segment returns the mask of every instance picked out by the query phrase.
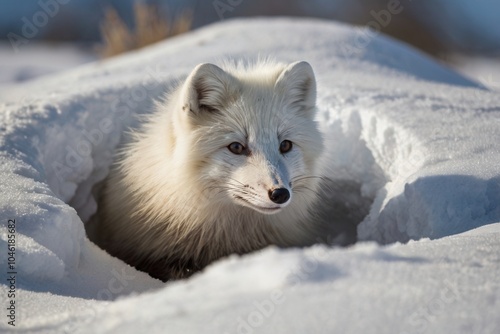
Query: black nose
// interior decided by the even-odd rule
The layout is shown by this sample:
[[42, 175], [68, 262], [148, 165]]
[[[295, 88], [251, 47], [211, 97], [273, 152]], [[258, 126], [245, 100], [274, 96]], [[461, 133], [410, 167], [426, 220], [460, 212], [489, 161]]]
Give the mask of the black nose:
[[269, 193], [269, 197], [274, 203], [281, 204], [285, 203], [289, 200], [290, 196], [290, 195], [289, 191], [285, 188], [277, 188], [279, 189], [270, 190]]

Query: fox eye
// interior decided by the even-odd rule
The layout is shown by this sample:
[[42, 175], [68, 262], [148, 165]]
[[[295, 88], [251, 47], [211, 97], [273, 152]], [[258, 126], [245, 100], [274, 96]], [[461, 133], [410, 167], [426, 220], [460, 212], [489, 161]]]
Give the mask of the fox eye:
[[280, 147], [279, 149], [282, 154], [289, 152], [292, 148], [293, 146], [292, 142], [288, 140], [285, 140], [281, 142]]
[[243, 154], [245, 150], [245, 147], [241, 144], [237, 142], [233, 142], [226, 148], [230, 149], [228, 150], [234, 154], [239, 155]]

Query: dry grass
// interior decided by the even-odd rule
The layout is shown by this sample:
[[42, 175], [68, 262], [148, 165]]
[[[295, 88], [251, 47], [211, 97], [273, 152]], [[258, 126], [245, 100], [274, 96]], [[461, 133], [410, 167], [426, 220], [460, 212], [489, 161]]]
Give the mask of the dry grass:
[[105, 12], [104, 19], [100, 27], [103, 43], [98, 49], [99, 54], [103, 57], [109, 57], [146, 46], [176, 35], [189, 31], [191, 29], [192, 19], [191, 12], [185, 11], [179, 15], [171, 22], [164, 16], [162, 16], [156, 6], [137, 2], [134, 6], [135, 24], [135, 29], [130, 29], [120, 17], [114, 8], [108, 8]]

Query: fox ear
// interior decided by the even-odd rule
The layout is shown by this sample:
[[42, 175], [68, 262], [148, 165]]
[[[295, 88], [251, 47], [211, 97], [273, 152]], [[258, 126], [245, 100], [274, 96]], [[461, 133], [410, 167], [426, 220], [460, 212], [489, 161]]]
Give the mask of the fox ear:
[[286, 96], [290, 104], [300, 107], [300, 108], [309, 110], [315, 107], [316, 103], [316, 82], [313, 70], [310, 64], [304, 61], [299, 61], [289, 65], [282, 71], [277, 80], [275, 86], [278, 90]]
[[227, 103], [230, 97], [230, 92], [235, 86], [236, 79], [226, 72], [217, 66], [209, 63], [198, 64], [188, 77], [184, 85], [182, 97], [183, 97], [183, 110], [191, 113], [197, 115], [205, 111], [212, 112], [222, 109]]

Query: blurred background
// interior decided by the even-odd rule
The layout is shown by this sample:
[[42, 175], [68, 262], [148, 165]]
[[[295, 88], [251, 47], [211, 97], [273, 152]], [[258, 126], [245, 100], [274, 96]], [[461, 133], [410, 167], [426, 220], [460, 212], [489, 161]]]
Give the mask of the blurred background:
[[[383, 32], [418, 48], [424, 52], [493, 89], [500, 89], [500, 1], [494, 0], [299, 0], [69, 0], [29, 0], [7, 1], [0, 2], [0, 89], [43, 75], [59, 71], [102, 58], [111, 57], [214, 22], [240, 17], [271, 16], [314, 17], [360, 25], [378, 24]], [[383, 15], [393, 6], [403, 9], [389, 18]]]

